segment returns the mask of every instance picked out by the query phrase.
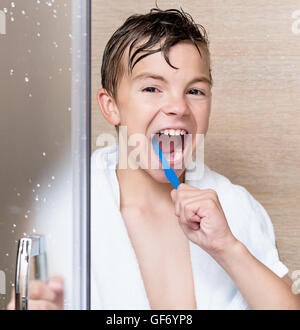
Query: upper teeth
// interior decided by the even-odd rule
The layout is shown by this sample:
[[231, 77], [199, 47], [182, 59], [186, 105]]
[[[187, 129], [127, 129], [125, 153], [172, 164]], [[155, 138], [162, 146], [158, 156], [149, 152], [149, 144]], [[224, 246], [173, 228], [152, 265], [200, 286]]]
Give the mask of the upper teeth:
[[174, 136], [175, 135], [183, 135], [187, 134], [187, 131], [186, 130], [176, 129], [164, 129], [166, 130], [161, 130], [160, 132], [161, 134]]

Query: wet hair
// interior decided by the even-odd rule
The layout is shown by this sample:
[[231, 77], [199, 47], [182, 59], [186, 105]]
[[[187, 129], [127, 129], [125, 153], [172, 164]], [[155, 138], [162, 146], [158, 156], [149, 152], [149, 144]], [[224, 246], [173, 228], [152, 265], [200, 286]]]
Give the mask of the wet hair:
[[[190, 40], [195, 46], [202, 58], [202, 50], [206, 53], [208, 60], [210, 80], [212, 81], [210, 65], [209, 43], [205, 29], [201, 24], [196, 24], [190, 14], [185, 13], [180, 6], [180, 10], [174, 9], [162, 10], [158, 8], [152, 8], [148, 14], [135, 14], [127, 18], [125, 22], [116, 30], [109, 40], [105, 48], [102, 60], [101, 73], [101, 77], [102, 87], [117, 101], [117, 87], [126, 69], [122, 63], [123, 54], [129, 45], [128, 60], [128, 74], [131, 74], [133, 67], [141, 60], [147, 56], [161, 51], [167, 63], [173, 68], [178, 69], [170, 63], [168, 54], [171, 47], [181, 41], [186, 40]], [[160, 48], [149, 50], [158, 43], [161, 47]], [[137, 56], [143, 51], [143, 55]], [[135, 45], [136, 48], [132, 54]], [[143, 41], [145, 43], [138, 44]]]

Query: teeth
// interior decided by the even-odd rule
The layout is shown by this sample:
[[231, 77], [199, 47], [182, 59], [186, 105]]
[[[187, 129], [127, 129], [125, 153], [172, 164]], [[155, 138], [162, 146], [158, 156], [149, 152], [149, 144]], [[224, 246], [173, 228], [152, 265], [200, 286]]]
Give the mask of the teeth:
[[187, 131], [179, 129], [164, 129], [166, 130], [161, 130], [160, 133], [161, 134], [172, 136], [173, 136], [177, 135], [175, 136], [183, 135], [187, 134]]

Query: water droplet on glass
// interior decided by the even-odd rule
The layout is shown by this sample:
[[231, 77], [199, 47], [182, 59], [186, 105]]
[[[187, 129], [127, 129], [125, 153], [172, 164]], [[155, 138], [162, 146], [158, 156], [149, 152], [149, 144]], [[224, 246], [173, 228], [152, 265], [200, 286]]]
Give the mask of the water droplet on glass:
[[35, 185], [39, 188], [40, 186], [40, 184]]
[[49, 189], [51, 186], [51, 184], [48, 184]]
[[21, 196], [21, 194], [19, 193], [17, 193], [17, 196]]
[[13, 283], [11, 283], [11, 286], [14, 287], [16, 285]]
[[23, 235], [26, 236], [27, 235], [24, 231]]
[[7, 13], [8, 12], [7, 8], [3, 8], [4, 13]]
[[37, 201], [39, 201], [39, 197], [37, 195], [35, 199]]
[[32, 231], [34, 232], [32, 233], [36, 233], [36, 229], [34, 227]]
[[4, 255], [9, 256], [9, 254], [7, 253]]
[[27, 213], [31, 213], [31, 211], [29, 210], [27, 210]]
[[15, 8], [13, 7], [15, 7], [15, 3], [13, 2], [11, 2], [11, 7]]
[[32, 96], [31, 92], [28, 96], [31, 98]]
[[46, 198], [43, 198], [43, 202], [46, 202]]
[[36, 25], [39, 26], [40, 26], [40, 22], [37, 22]]
[[12, 17], [10, 18], [13, 23], [14, 21], [14, 17]]
[[35, 189], [32, 189], [33, 194], [35, 191]]
[[10, 69], [10, 75], [12, 76], [14, 72], [14, 69]]
[[16, 226], [16, 224], [13, 224], [14, 229]]
[[42, 154], [45, 158], [46, 154], [44, 151]]
[[29, 82], [29, 78], [27, 77], [24, 78], [24, 79], [27, 84]]
[[68, 111], [71, 111], [71, 107], [68, 107]]
[[40, 37], [40, 33], [38, 31], [37, 36], [38, 37]]
[[27, 219], [28, 219], [28, 215], [23, 216]]
[[21, 12], [24, 16], [26, 13], [23, 9]]
[[55, 176], [52, 176], [51, 179], [54, 180], [55, 180]]

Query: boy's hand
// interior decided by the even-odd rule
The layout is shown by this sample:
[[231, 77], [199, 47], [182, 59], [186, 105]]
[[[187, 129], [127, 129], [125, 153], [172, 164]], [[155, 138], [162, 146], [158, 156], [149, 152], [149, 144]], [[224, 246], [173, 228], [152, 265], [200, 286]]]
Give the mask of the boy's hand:
[[[28, 310], [63, 310], [63, 277], [56, 276], [51, 278], [45, 283], [35, 280], [30, 281], [29, 286], [29, 291]], [[12, 292], [11, 299], [7, 307], [8, 310], [15, 310], [15, 292], [13, 288]]]
[[215, 256], [224, 251], [238, 241], [232, 234], [221, 206], [216, 192], [214, 190], [210, 189], [201, 190], [187, 184], [181, 183], [178, 188], [171, 191], [171, 197], [175, 206], [175, 213], [179, 218], [179, 222], [184, 232], [189, 239], [211, 255]]

